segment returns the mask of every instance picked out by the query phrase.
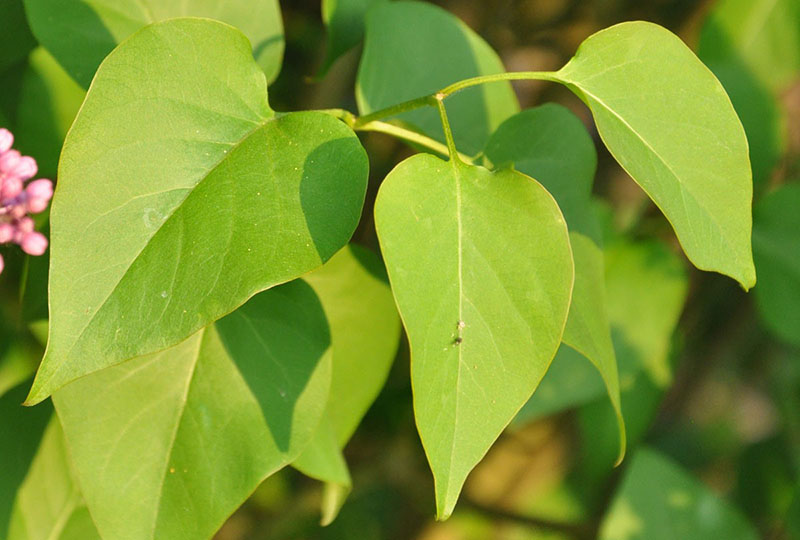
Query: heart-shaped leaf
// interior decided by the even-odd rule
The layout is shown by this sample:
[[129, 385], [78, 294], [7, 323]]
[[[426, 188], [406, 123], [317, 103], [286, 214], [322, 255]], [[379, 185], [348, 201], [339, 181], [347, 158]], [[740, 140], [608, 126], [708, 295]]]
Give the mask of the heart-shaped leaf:
[[265, 77], [253, 61], [246, 37], [229, 26], [209, 20], [175, 19], [146, 27], [115, 50], [102, 65], [62, 151], [59, 182], [51, 211], [50, 331], [47, 351], [28, 400], [34, 404], [75, 378], [131, 358], [168, 348], [239, 306], [256, 292], [295, 278], [325, 262], [347, 242], [357, 224], [364, 198], [368, 165], [366, 155], [353, 131], [329, 115], [311, 112], [277, 115], [268, 107]]
[[671, 223], [688, 258], [700, 269], [716, 271], [733, 277], [747, 290], [755, 284], [755, 270], [752, 259], [751, 238], [752, 183], [747, 141], [741, 124], [721, 84], [678, 37], [658, 25], [644, 22], [626, 22], [598, 32], [583, 42], [572, 60], [555, 74], [555, 78], [566, 84], [587, 103], [593, 114], [601, 137], [616, 159], [662, 210]]
[[250, 495], [263, 479], [295, 459], [311, 440], [326, 406], [331, 373], [330, 337], [323, 310], [311, 287], [298, 280], [259, 294], [238, 310], [169, 350], [128, 361], [76, 381], [53, 395], [83, 493], [99, 530], [105, 538], [145, 539], [166, 538], [209, 539], [229, 515]]
[[410, 341], [412, 360], [412, 380], [417, 426], [435, 478], [438, 517], [450, 516], [467, 475], [538, 386], [559, 345], [568, 312], [574, 274], [568, 235], [563, 216], [551, 195], [533, 179], [509, 169], [493, 172], [456, 161], [446, 162], [431, 155], [419, 154], [402, 162], [389, 174], [380, 189], [375, 206], [376, 226], [395, 298]]
[[240, 29], [247, 37], [252, 45], [253, 54], [269, 81], [275, 80], [280, 70], [284, 47], [282, 19], [278, 0], [133, 0], [25, 0], [26, 13], [34, 34], [40, 43], [46, 47], [74, 79], [84, 88], [88, 87], [99, 65], [112, 50], [129, 36], [148, 24], [173, 18], [189, 16], [216, 19]]

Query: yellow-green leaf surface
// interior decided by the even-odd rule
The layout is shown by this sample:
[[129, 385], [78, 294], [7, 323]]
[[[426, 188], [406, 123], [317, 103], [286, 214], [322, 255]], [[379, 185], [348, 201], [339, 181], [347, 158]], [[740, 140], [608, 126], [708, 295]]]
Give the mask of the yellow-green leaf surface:
[[686, 255], [699, 269], [716, 271], [732, 277], [748, 290], [756, 281], [751, 248], [751, 217], [752, 183], [747, 141], [741, 124], [721, 84], [678, 37], [658, 25], [644, 22], [627, 22], [598, 32], [583, 42], [573, 59], [554, 75], [585, 101], [593, 113], [600, 135], [612, 154], [661, 209], [672, 224]]
[[367, 249], [351, 243], [320, 268], [302, 278], [312, 286], [323, 304], [331, 330], [333, 353], [333, 373], [326, 415], [321, 422], [314, 440], [293, 465], [304, 474], [328, 483], [323, 493], [323, 524], [332, 521], [350, 489], [350, 478], [341, 451], [383, 386], [396, 353], [400, 335], [400, 322], [382, 262], [376, 254]]
[[437, 515], [442, 520], [451, 514], [466, 477], [537, 387], [559, 346], [567, 315], [574, 277], [568, 234], [562, 214], [551, 195], [533, 179], [513, 170], [492, 171], [423, 154], [404, 160], [388, 176], [380, 188], [375, 207], [376, 225], [393, 292], [410, 341], [412, 382], [417, 426], [435, 479]]
[[276, 115], [268, 106], [265, 77], [253, 60], [246, 37], [228, 25], [204, 19], [175, 19], [146, 27], [117, 48], [102, 64], [65, 144], [60, 163], [60, 176], [51, 211], [50, 321], [48, 348], [28, 400], [34, 404], [75, 378], [134, 357], [166, 349], [239, 306], [257, 292], [292, 279], [319, 266], [347, 243], [359, 219], [365, 192], [368, 162], [356, 135], [339, 120], [322, 113], [307, 112]]
[[563, 341], [589, 359], [598, 369], [604, 381], [618, 418], [620, 438], [620, 457], [624, 454], [625, 442], [624, 424], [621, 413], [617, 367], [606, 306], [603, 264], [603, 254], [594, 239], [599, 235], [599, 225], [590, 205], [592, 186], [597, 165], [597, 157], [593, 142], [580, 120], [566, 108], [552, 103], [526, 110], [508, 119], [492, 134], [485, 151], [485, 157], [496, 166], [510, 166], [536, 179], [554, 196], [567, 221], [575, 264], [575, 287]]
[[[364, 50], [357, 78], [356, 97], [360, 113], [365, 114], [412, 99], [433, 93], [448, 85], [470, 77], [500, 73], [505, 70], [498, 56], [484, 40], [453, 15], [437, 6], [420, 2], [401, 1], [380, 3], [368, 11]], [[455, 140], [460, 151], [473, 154], [482, 150], [489, 136], [501, 122], [519, 110], [518, 101], [509, 82], [502, 82], [467, 89], [448, 99], [447, 107]], [[445, 141], [437, 110], [426, 108], [405, 113], [396, 117], [430, 136]]]
[[683, 469], [657, 452], [643, 448], [635, 454], [628, 470], [601, 525], [599, 539], [604, 540], [702, 540], [716, 539], [737, 540], [757, 540], [757, 533], [737, 509], [727, 503]]
[[148, 24], [178, 17], [204, 17], [221, 21], [240, 29], [248, 38], [252, 46], [252, 53], [269, 80], [274, 80], [280, 71], [284, 47], [283, 26], [278, 0], [25, 0], [25, 9], [34, 34], [40, 43], [45, 46], [77, 82], [86, 89], [106, 55], [129, 36]]
[[755, 289], [757, 304], [761, 315], [767, 326], [785, 341], [800, 346], [800, 233], [800, 184], [787, 184], [771, 193], [759, 202], [755, 209], [754, 218], [754, 248], [757, 267], [760, 275], [759, 286]]
[[77, 380], [55, 394], [54, 401], [66, 435], [67, 443], [86, 502], [103, 537], [124, 540], [179, 538], [200, 540], [211, 537], [229, 515], [253, 492], [263, 479], [294, 460], [310, 442], [324, 413], [331, 377], [330, 336], [322, 307], [312, 289], [300, 280], [258, 294], [238, 310], [171, 349], [127, 362]]
[[17, 495], [11, 519], [7, 540], [101, 540], [83, 500], [71, 466], [65, 445], [63, 433], [57, 419], [53, 417], [45, 432], [39, 447], [24, 481]]

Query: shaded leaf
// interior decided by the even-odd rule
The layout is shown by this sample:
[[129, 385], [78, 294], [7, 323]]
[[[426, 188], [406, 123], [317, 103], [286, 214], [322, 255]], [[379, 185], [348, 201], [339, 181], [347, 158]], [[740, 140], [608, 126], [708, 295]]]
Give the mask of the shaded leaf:
[[168, 348], [236, 308], [257, 292], [292, 279], [322, 264], [346, 243], [357, 224], [363, 204], [368, 166], [366, 156], [354, 132], [326, 113], [306, 112], [275, 115], [266, 102], [266, 81], [251, 57], [244, 35], [221, 23], [199, 19], [175, 19], [146, 27], [114, 51], [103, 64], [65, 143], [60, 165], [60, 177], [51, 212], [50, 334], [47, 350], [29, 399], [36, 403], [70, 380], [128, 359]]
[[92, 521], [72, 472], [65, 445], [63, 433], [57, 419], [54, 415], [45, 432], [38, 450], [25, 479], [17, 495], [9, 529], [8, 540], [101, 540], [97, 530]]
[[259, 294], [235, 312], [169, 350], [126, 362], [80, 379], [60, 390], [54, 397], [84, 496], [103, 537], [133, 539], [178, 538], [208, 539], [264, 479], [296, 458], [311, 440], [324, 411], [330, 383], [330, 337], [321, 305], [310, 287], [299, 280]]
[[653, 540], [668, 539], [703, 540], [711, 538], [723, 538], [731, 540], [755, 539], [759, 537], [753, 528], [736, 509], [729, 505], [678, 466], [652, 450], [642, 449], [635, 454], [601, 527], [599, 538], [603, 540]]
[[25, 0], [25, 7], [32, 29], [38, 40], [82, 87], [87, 88], [101, 62], [115, 47], [129, 36], [148, 24], [178, 17], [193, 16], [215, 19], [240, 29], [252, 45], [252, 53], [269, 81], [275, 80], [280, 70], [284, 46], [282, 20], [278, 0], [184, 0], [180, 1], [144, 0], [114, 0], [111, 4], [105, 0]]
[[768, 195], [757, 204], [754, 211], [754, 227], [753, 238], [755, 259], [759, 274], [759, 284], [755, 291], [759, 313], [769, 329], [786, 342], [800, 345], [800, 262], [800, 188], [800, 184], [787, 184]]
[[322, 0], [322, 16], [327, 28], [327, 46], [326, 55], [320, 72], [323, 76], [338, 58], [361, 42], [363, 38], [366, 14], [371, 6], [385, 0]]
[[0, 33], [0, 73], [17, 63], [23, 61], [29, 52], [37, 45], [28, 25], [22, 0], [5, 0], [0, 5], [0, 19], [3, 25], [3, 29]]
[[661, 209], [672, 224], [687, 256], [699, 269], [716, 271], [733, 277], [747, 290], [756, 283], [750, 242], [752, 185], [747, 142], [740, 122], [721, 84], [678, 37], [659, 26], [644, 22], [626, 22], [598, 32], [585, 40], [572, 60], [555, 75], [585, 101], [592, 111], [601, 137], [613, 155]]
[[[357, 79], [356, 96], [360, 113], [365, 114], [408, 100], [431, 94], [450, 84], [469, 77], [505, 72], [504, 68], [499, 58], [486, 42], [453, 15], [436, 6], [420, 2], [401, 1], [377, 4], [367, 15], [365, 45]], [[447, 99], [447, 108], [458, 149], [469, 154], [474, 154], [482, 150], [489, 136], [501, 122], [519, 110], [519, 105], [510, 83], [502, 82], [468, 89]], [[396, 117], [438, 140], [445, 141], [438, 114], [432, 107], [397, 115]]]
[[417, 426], [436, 481], [437, 516], [442, 520], [451, 514], [466, 476], [537, 387], [556, 352], [566, 319], [574, 276], [566, 224], [554, 200], [540, 184], [518, 172], [507, 170], [493, 172], [456, 161], [446, 162], [431, 155], [419, 154], [400, 163], [382, 183], [375, 205], [376, 227], [396, 301], [409, 338], [412, 354], [412, 380]]

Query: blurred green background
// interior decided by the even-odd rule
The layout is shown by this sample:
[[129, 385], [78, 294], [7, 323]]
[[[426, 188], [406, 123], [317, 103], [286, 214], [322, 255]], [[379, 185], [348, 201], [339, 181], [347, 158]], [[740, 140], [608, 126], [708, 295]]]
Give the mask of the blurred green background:
[[[514, 83], [523, 108], [551, 101], [563, 104], [581, 118], [597, 144], [599, 166], [594, 188], [604, 227], [608, 295], [630, 447], [625, 462], [614, 470], [617, 437], [613, 414], [598, 375], [582, 357], [562, 350], [535, 396], [470, 477], [454, 516], [446, 523], [433, 522], [433, 483], [414, 425], [407, 344], [403, 341], [388, 382], [345, 451], [355, 487], [337, 520], [328, 528], [319, 528], [320, 485], [289, 468], [268, 479], [217, 535], [218, 540], [327, 539], [513, 540], [575, 538], [800, 538], [800, 189], [800, 0], [770, 2], [667, 0], [454, 0], [435, 2], [463, 20], [497, 50], [508, 70], [558, 70], [589, 34], [618, 22], [639, 19], [657, 22], [681, 36], [715, 72], [729, 92], [750, 138], [756, 196], [754, 246], [760, 283], [747, 295], [730, 279], [693, 269], [685, 260], [667, 221], [601, 145], [587, 109], [565, 88], [541, 81]], [[20, 0], [0, 0], [0, 19], [19, 22], [0, 36], [0, 48], [16, 51], [0, 63], [0, 125], [14, 126], [19, 150], [38, 156], [43, 174], [55, 177], [59, 148], [83, 93], [26, 29]], [[287, 49], [281, 74], [270, 88], [270, 100], [276, 111], [343, 107], [355, 112], [354, 83], [361, 48], [357, 47], [336, 61], [324, 77], [317, 77], [325, 60], [326, 34], [317, 0], [282, 1]], [[0, 394], [28, 377], [42, 353], [28, 322], [46, 317], [44, 259], [28, 260], [9, 249], [0, 288]], [[361, 134], [371, 161], [368, 209], [383, 176], [412, 150], [388, 136]], [[370, 212], [366, 212], [353, 240], [378, 250]], [[795, 18], [773, 10], [784, 5]]]

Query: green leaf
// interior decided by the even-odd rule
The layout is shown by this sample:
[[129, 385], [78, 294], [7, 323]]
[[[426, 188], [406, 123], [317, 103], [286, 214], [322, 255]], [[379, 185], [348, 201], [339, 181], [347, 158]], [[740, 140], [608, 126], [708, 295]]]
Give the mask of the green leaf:
[[252, 53], [269, 81], [275, 80], [280, 70], [284, 47], [282, 20], [278, 0], [227, 0], [220, 2], [213, 0], [115, 0], [110, 3], [105, 0], [25, 0], [26, 12], [34, 34], [38, 40], [82, 87], [87, 88], [102, 61], [115, 47], [129, 36], [148, 24], [178, 17], [193, 16], [215, 19], [240, 29], [252, 45]]
[[0, 395], [0, 457], [2, 468], [2, 474], [0, 474], [0, 538], [4, 538], [8, 530], [14, 503], [19, 487], [23, 482], [38, 448], [45, 428], [52, 415], [52, 407], [47, 404], [32, 409], [20, 406], [28, 384], [22, 384]]
[[57, 419], [54, 415], [45, 432], [40, 445], [26, 477], [17, 495], [9, 529], [7, 540], [99, 540], [101, 539], [85, 505], [71, 468], [65, 445], [63, 433]]
[[[408, 100], [431, 94], [450, 84], [470, 77], [505, 72], [498, 56], [485, 41], [454, 16], [438, 7], [423, 2], [381, 2], [367, 13], [365, 45], [356, 83], [356, 95], [359, 111], [365, 114]], [[468, 89], [447, 99], [447, 109], [451, 119], [451, 126], [459, 150], [472, 155], [482, 150], [489, 136], [501, 122], [520, 110], [510, 82], [502, 82]], [[442, 142], [444, 138], [438, 114], [432, 107], [401, 114], [397, 118]]]
[[29, 63], [23, 77], [17, 116], [17, 127], [15, 131], [15, 145], [21, 152], [35, 157], [39, 166], [39, 177], [56, 178], [58, 160], [65, 137], [87, 93], [76, 84], [48, 52], [43, 47], [38, 47], [30, 54]]
[[672, 540], [678, 538], [685, 540], [704, 540], [712, 538], [723, 538], [727, 540], [755, 540], [758, 536], [753, 528], [736, 509], [728, 504], [678, 466], [654, 451], [643, 449], [635, 454], [621, 485], [601, 526], [599, 538], [603, 540]]
[[599, 233], [595, 218], [589, 207], [592, 188], [597, 167], [597, 155], [594, 144], [583, 123], [572, 113], [561, 105], [550, 103], [525, 110], [505, 120], [491, 136], [484, 151], [486, 158], [497, 168], [510, 166], [536, 179], [555, 197], [571, 231], [576, 231], [597, 240]]
[[167, 351], [132, 360], [75, 381], [53, 396], [83, 492], [99, 530], [105, 538], [149, 539], [160, 538], [210, 538], [229, 515], [249, 496], [262, 480], [295, 459], [311, 440], [325, 408], [330, 382], [330, 338], [323, 310], [313, 290], [300, 280], [258, 294], [237, 311]]
[[333, 373], [326, 415], [321, 422], [315, 439], [293, 465], [302, 473], [327, 483], [323, 493], [323, 525], [332, 521], [350, 490], [350, 478], [341, 451], [383, 386], [395, 357], [400, 335], [400, 322], [382, 262], [376, 254], [355, 244], [350, 244], [335, 255], [324, 266], [305, 276], [304, 280], [312, 286], [323, 304], [331, 330], [333, 353]]
[[324, 75], [338, 58], [361, 42], [364, 36], [364, 32], [366, 13], [371, 6], [386, 0], [322, 0], [322, 16], [327, 28], [327, 47], [326, 56], [319, 74]]
[[780, 91], [797, 77], [800, 67], [800, 4], [795, 0], [718, 0], [714, 5], [700, 34], [698, 55], [712, 66], [739, 61], [769, 90]]
[[575, 280], [569, 315], [563, 336], [563, 342], [578, 351], [591, 361], [601, 374], [617, 418], [619, 437], [619, 447], [618, 462], [624, 457], [626, 445], [625, 426], [621, 408], [619, 379], [615, 352], [611, 337], [611, 330], [607, 311], [604, 281], [604, 264], [603, 253], [592, 240], [582, 234], [573, 232], [569, 235], [575, 267]]
[[800, 345], [800, 256], [800, 184], [788, 184], [771, 193], [759, 202], [754, 211], [754, 227], [753, 238], [755, 259], [759, 274], [759, 286], [755, 289], [757, 304], [761, 317], [769, 328], [779, 337], [789, 343]]
[[359, 219], [364, 198], [368, 165], [366, 155], [353, 131], [327, 114], [308, 112], [277, 115], [267, 105], [265, 79], [250, 56], [249, 45], [242, 34], [221, 23], [199, 19], [176, 19], [148, 26], [115, 50], [105, 61], [70, 132], [61, 157], [59, 182], [51, 213], [50, 332], [48, 348], [28, 400], [34, 404], [73, 379], [133, 357], [166, 349], [236, 308], [255, 293], [298, 276], [321, 265], [348, 241]]
[[486, 158], [498, 166], [510, 166], [538, 180], [553, 194], [567, 221], [570, 231], [570, 241], [575, 262], [575, 289], [563, 341], [591, 360], [601, 374], [618, 417], [620, 440], [620, 458], [624, 455], [625, 443], [624, 424], [620, 409], [619, 386], [616, 361], [606, 309], [602, 252], [596, 244], [599, 233], [599, 226], [590, 205], [592, 186], [597, 164], [597, 157], [593, 142], [579, 119], [565, 108], [554, 103], [526, 110], [506, 120], [490, 138], [485, 151]]
[[687, 256], [699, 269], [716, 271], [733, 277], [747, 290], [756, 283], [750, 243], [752, 186], [747, 141], [740, 122], [721, 84], [678, 37], [659, 26], [644, 22], [626, 22], [598, 32], [585, 40], [572, 60], [554, 75], [585, 101], [592, 111], [601, 137], [613, 155], [661, 209], [672, 224]]
[[567, 230], [560, 210], [548, 192], [534, 180], [510, 169], [493, 172], [456, 161], [447, 162], [426, 153], [407, 158], [390, 173], [380, 188], [375, 205], [376, 226], [393, 291], [409, 338], [412, 354], [412, 380], [417, 426], [435, 478], [438, 518], [450, 516], [466, 476], [533, 392], [547, 370], [559, 344], [567, 316], [573, 280], [573, 268]]

